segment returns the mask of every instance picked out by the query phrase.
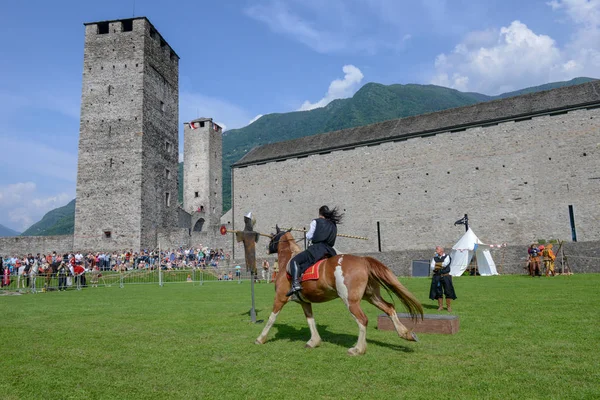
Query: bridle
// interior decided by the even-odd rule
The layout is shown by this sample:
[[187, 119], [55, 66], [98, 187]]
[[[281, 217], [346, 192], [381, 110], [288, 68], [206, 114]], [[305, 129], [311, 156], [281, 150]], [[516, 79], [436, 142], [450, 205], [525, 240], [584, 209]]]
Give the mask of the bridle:
[[[277, 234], [273, 236], [273, 238], [269, 244], [268, 247], [269, 254], [273, 254], [278, 253], [278, 247], [280, 242], [284, 242], [283, 243], [292, 241], [296, 243], [303, 240], [305, 238], [294, 239], [292, 236], [292, 239], [287, 239], [283, 240], [280, 238], [289, 232], [285, 231], [283, 232], [277, 233]], [[276, 251], [271, 251], [274, 250]]]

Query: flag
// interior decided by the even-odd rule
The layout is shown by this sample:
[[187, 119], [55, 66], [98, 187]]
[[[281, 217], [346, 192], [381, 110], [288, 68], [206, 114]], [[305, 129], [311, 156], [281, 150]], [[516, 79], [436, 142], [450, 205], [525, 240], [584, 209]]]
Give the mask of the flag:
[[468, 221], [467, 217], [466, 216], [458, 220], [454, 223], [455, 227], [457, 225], [465, 225]]
[[191, 129], [196, 129], [197, 127], [195, 123], [194, 122], [190, 122], [189, 125]]

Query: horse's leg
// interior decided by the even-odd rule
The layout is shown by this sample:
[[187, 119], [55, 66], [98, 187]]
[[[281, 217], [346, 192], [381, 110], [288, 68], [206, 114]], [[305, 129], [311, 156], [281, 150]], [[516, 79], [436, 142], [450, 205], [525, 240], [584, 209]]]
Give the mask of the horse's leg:
[[264, 344], [269, 331], [274, 323], [276, 319], [278, 314], [282, 308], [288, 301], [287, 297], [276, 294], [276, 297], [274, 303], [272, 312], [263, 330], [259, 336], [255, 341], [255, 344]]
[[305, 347], [310, 348], [314, 348], [319, 346], [321, 342], [320, 336], [317, 330], [315, 321], [313, 317], [312, 308], [312, 304], [303, 302], [301, 304], [306, 317], [311, 332], [311, 336], [310, 340], [306, 343]]
[[376, 292], [364, 298], [369, 302], [387, 314], [390, 318], [399, 336], [404, 339], [411, 341], [418, 341], [417, 336], [400, 322], [393, 304], [386, 301], [382, 298], [378, 289]]
[[356, 345], [348, 350], [348, 355], [363, 355], [366, 351], [366, 331], [368, 322], [368, 318], [364, 313], [360, 306], [360, 298], [359, 300], [349, 301], [348, 304], [348, 308], [354, 317], [357, 323], [359, 328], [359, 332], [358, 339]]

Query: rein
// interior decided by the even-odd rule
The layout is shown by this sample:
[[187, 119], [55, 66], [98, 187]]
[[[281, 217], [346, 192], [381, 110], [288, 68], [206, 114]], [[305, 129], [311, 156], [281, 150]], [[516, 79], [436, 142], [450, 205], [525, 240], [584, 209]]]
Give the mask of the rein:
[[[271, 249], [271, 247], [278, 250], [279, 244], [285, 242], [293, 242], [297, 243], [303, 240], [303, 238], [295, 239], [292, 236], [292, 239], [287, 239], [283, 240], [280, 238], [275, 241], [274, 241], [268, 245], [268, 249]], [[274, 253], [278, 253], [278, 251], [274, 251]], [[280, 235], [283, 236], [285, 235]]]

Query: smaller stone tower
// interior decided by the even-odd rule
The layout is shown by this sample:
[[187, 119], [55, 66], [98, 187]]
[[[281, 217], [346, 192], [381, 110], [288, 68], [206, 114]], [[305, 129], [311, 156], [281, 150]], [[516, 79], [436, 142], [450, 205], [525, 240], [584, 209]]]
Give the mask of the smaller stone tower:
[[192, 231], [195, 233], [208, 231], [218, 227], [222, 213], [222, 128], [209, 118], [199, 118], [184, 124], [184, 168], [183, 191], [184, 209], [192, 215]]

